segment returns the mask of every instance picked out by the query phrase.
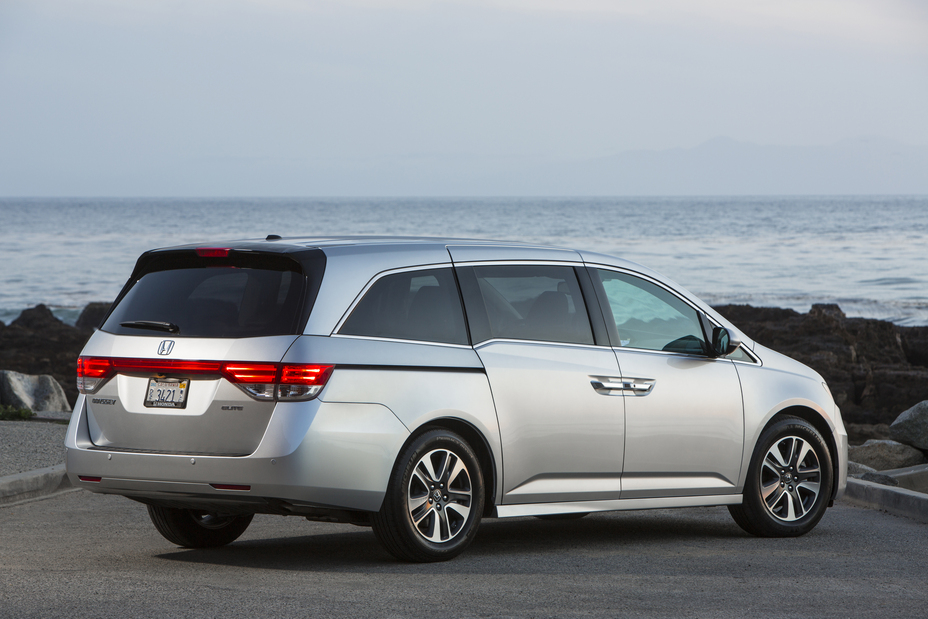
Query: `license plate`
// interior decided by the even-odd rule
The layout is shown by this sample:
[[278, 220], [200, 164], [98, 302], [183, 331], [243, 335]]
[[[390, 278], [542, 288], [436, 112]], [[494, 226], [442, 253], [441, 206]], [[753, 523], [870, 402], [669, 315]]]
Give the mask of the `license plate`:
[[173, 379], [173, 380], [150, 378], [144, 402], [144, 407], [157, 408], [185, 408], [189, 383], [189, 379]]

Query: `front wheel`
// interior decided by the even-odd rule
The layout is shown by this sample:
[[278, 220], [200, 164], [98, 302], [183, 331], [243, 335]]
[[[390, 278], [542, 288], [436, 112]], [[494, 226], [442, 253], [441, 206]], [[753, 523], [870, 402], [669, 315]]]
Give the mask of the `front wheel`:
[[150, 518], [158, 531], [169, 541], [179, 546], [190, 548], [203, 548], [224, 546], [232, 542], [242, 535], [253, 519], [253, 514], [241, 516], [229, 516], [213, 514], [198, 510], [171, 508], [149, 505], [148, 510]]
[[745, 485], [742, 505], [729, 505], [729, 511], [738, 525], [747, 532], [760, 537], [791, 537], [803, 535], [815, 527], [824, 514], [832, 493], [833, 483], [833, 471], [831, 455], [820, 433], [805, 420], [794, 417], [783, 417], [775, 422], [763, 432], [755, 448]]
[[431, 562], [448, 560], [460, 554], [472, 541], [478, 528], [484, 505], [484, 490], [482, 472], [477, 457], [465, 440], [455, 433], [441, 429], [434, 429], [421, 434], [402, 453], [395, 464], [381, 510], [371, 518], [375, 535], [386, 550], [401, 561]]

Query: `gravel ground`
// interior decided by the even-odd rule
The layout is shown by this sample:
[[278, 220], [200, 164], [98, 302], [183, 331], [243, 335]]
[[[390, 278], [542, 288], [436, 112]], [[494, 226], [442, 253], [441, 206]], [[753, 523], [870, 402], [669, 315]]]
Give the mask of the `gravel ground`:
[[67, 428], [66, 424], [32, 421], [0, 421], [0, 477], [65, 463], [65, 449], [63, 444]]

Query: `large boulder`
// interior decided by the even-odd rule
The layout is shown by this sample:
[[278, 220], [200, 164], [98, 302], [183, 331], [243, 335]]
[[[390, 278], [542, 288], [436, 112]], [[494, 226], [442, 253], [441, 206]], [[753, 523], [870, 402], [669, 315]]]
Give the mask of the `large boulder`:
[[98, 302], [88, 303], [82, 311], [74, 326], [79, 329], [95, 329], [101, 326], [103, 319], [110, 307], [110, 303]]
[[890, 433], [893, 439], [921, 450], [928, 450], [928, 400], [921, 402], [901, 413], [890, 426]]
[[71, 410], [64, 391], [61, 386], [52, 376], [46, 375], [34, 376], [6, 370], [0, 370], [0, 404], [11, 406], [15, 408], [26, 408], [36, 412], [59, 412]]
[[73, 406], [78, 395], [75, 383], [76, 360], [85, 343], [92, 333], [92, 329], [80, 329], [66, 324], [57, 319], [46, 306], [40, 305], [25, 311], [14, 321], [0, 330], [0, 370], [9, 370], [29, 375], [50, 375], [63, 386], [69, 401]]
[[853, 461], [848, 462], [847, 472], [848, 476], [859, 477], [868, 473], [876, 473], [877, 471], [872, 467], [861, 464]]
[[878, 472], [866, 473], [860, 476], [863, 481], [867, 481], [883, 485], [895, 487], [899, 486], [898, 480], [888, 475], [882, 474]]
[[848, 459], [873, 468], [878, 471], [914, 466], [928, 462], [924, 454], [913, 447], [891, 440], [869, 440], [860, 446], [852, 446], [848, 448]]

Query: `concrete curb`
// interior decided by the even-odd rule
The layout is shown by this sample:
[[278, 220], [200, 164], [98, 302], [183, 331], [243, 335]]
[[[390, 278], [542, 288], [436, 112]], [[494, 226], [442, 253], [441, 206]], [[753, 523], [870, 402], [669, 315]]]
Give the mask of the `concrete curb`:
[[887, 486], [871, 482], [855, 479], [848, 479], [846, 492], [841, 500], [852, 505], [885, 511], [891, 514], [908, 518], [924, 523], [928, 523], [928, 494], [916, 492], [902, 488]]
[[0, 477], [0, 507], [17, 502], [47, 495], [73, 488], [66, 474], [66, 468], [64, 464], [35, 470], [8, 476]]

